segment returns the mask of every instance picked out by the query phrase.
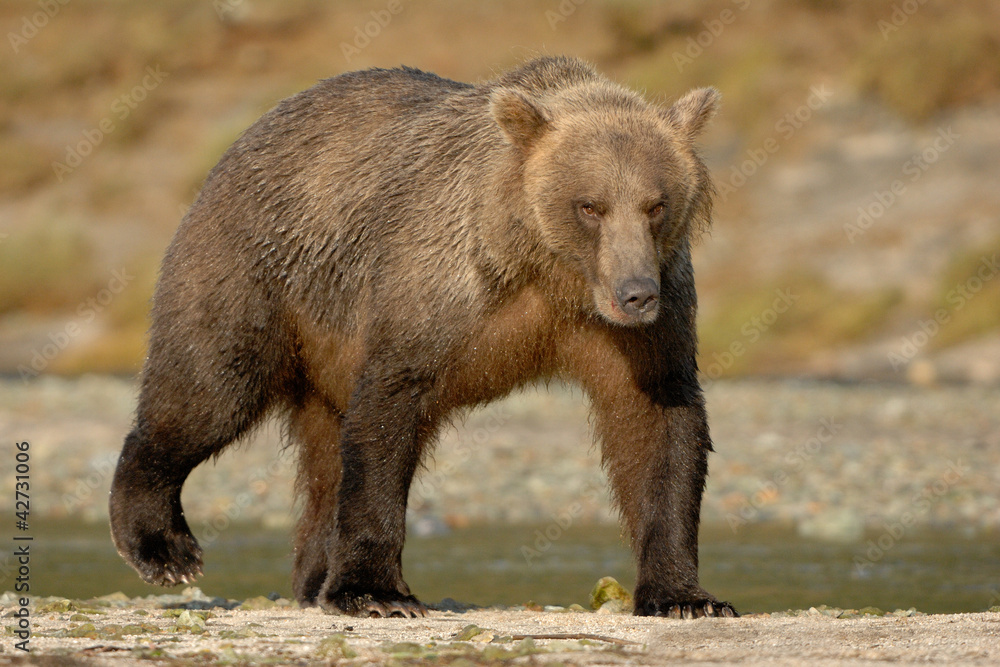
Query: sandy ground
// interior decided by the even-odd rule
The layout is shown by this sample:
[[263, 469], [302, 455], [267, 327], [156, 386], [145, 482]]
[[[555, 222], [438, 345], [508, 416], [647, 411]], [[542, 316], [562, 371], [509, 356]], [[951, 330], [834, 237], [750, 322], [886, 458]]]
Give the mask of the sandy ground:
[[[8, 629], [0, 656], [0, 664], [76, 665], [193, 664], [320, 664], [334, 661], [355, 664], [482, 664], [663, 665], [683, 663], [789, 665], [820, 661], [825, 665], [906, 664], [1000, 664], [1000, 613], [836, 619], [814, 610], [799, 616], [753, 615], [735, 619], [705, 619], [685, 621], [578, 612], [495, 611], [433, 612], [423, 619], [358, 619], [326, 615], [318, 610], [284, 607], [256, 610], [212, 610], [206, 621], [197, 616], [205, 612], [153, 609], [131, 604], [123, 608], [34, 613], [30, 655], [18, 651]], [[471, 624], [480, 632], [463, 642], [458, 635]], [[5, 609], [4, 626], [12, 622]]]

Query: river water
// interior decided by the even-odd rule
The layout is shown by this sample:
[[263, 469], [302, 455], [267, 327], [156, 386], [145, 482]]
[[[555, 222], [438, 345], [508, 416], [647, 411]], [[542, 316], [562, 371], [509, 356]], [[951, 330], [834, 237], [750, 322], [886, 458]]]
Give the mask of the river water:
[[[977, 612], [1000, 603], [1000, 538], [996, 534], [968, 536], [951, 531], [908, 532], [898, 539], [872, 534], [853, 544], [836, 544], [802, 538], [786, 527], [748, 526], [737, 535], [723, 526], [702, 529], [701, 577], [704, 587], [745, 612], [768, 612], [822, 605], [855, 608], [873, 606], [888, 610], [914, 608], [927, 613]], [[558, 529], [551, 525], [484, 525], [426, 537], [410, 537], [404, 552], [404, 572], [414, 594], [429, 603], [449, 597], [464, 603], [516, 605], [531, 601], [544, 605], [587, 604], [589, 589], [600, 576], [614, 576], [630, 589], [635, 582], [630, 553], [615, 527], [602, 524]], [[36, 522], [33, 528], [31, 593], [82, 599], [118, 591], [134, 596], [168, 592], [145, 584], [116, 555], [105, 526]], [[237, 524], [206, 549], [205, 575], [198, 584], [207, 595], [238, 599], [275, 592], [290, 597], [290, 542], [288, 532]]]

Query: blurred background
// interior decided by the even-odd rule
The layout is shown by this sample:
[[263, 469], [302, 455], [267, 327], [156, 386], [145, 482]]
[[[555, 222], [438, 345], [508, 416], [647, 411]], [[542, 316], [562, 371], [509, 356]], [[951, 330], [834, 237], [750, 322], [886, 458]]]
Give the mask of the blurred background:
[[[462, 81], [481, 81], [538, 54], [569, 54], [587, 59], [612, 78], [666, 104], [695, 86], [714, 85], [722, 92], [723, 109], [701, 140], [719, 190], [714, 226], [696, 247], [702, 357], [717, 447], [705, 512], [720, 570], [708, 573], [734, 586], [752, 576], [733, 563], [774, 561], [793, 543], [822, 561], [835, 543], [843, 579], [867, 582], [907, 570], [886, 599], [960, 563], [995, 563], [1000, 522], [1000, 264], [1000, 5], [990, 1], [727, 0], [660, 2], [634, 0], [354, 1], [167, 0], [159, 2], [76, 1], [0, 3], [0, 154], [0, 431], [8, 441], [31, 440], [35, 459], [35, 515], [53, 521], [52, 568], [70, 567], [59, 580], [109, 581], [112, 575], [78, 576], [82, 558], [63, 543], [80, 530], [78, 548], [106, 548], [104, 503], [114, 461], [134, 408], [134, 378], [143, 360], [149, 303], [161, 255], [210, 168], [239, 133], [278, 101], [326, 77], [354, 69], [409, 65]], [[568, 387], [526, 392], [448, 432], [410, 506], [414, 534], [441, 535], [490, 523], [512, 527], [510, 570], [538, 574], [531, 548], [545, 558], [580, 541], [539, 539], [566, 512], [584, 540], [605, 529], [620, 548], [587, 426], [584, 399]], [[286, 570], [292, 462], [280, 449], [278, 428], [268, 428], [254, 444], [195, 474], [184, 497], [196, 536], [223, 545], [242, 521], [276, 530], [277, 568]], [[969, 564], [971, 580], [943, 593], [942, 609], [1000, 605], [993, 569]], [[947, 531], [945, 543], [966, 544], [970, 552], [929, 556], [929, 570], [909, 571], [901, 541], [926, 556], [941, 537], [916, 538], [916, 529]], [[806, 603], [779, 597], [790, 568], [780, 567], [746, 598], [759, 608]], [[116, 561], [118, 588], [145, 589]], [[496, 593], [469, 593], [470, 602], [496, 602]], [[289, 587], [284, 574], [265, 577], [275, 590]], [[209, 544], [209, 567], [228, 551]], [[537, 575], [517, 596], [538, 595]], [[835, 603], [833, 589], [822, 589], [817, 602]], [[897, 537], [904, 512], [915, 517]], [[434, 558], [447, 564], [454, 544]], [[810, 582], [815, 564], [798, 570]], [[508, 470], [500, 489], [496, 469]]]

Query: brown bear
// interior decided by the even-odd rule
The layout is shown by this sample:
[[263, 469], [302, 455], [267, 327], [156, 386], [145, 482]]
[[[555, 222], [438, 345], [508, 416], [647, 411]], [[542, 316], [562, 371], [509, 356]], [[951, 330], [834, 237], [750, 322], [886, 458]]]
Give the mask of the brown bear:
[[691, 237], [710, 223], [712, 185], [692, 143], [716, 109], [718, 93], [710, 88], [691, 91], [668, 109], [654, 106], [575, 59], [545, 56], [478, 86], [456, 82], [414, 69], [371, 69], [330, 78], [278, 104], [242, 134], [214, 168], [167, 250], [153, 303], [150, 340], [134, 427], [125, 440], [109, 497], [112, 535], [119, 552], [146, 582], [172, 586], [201, 574], [201, 551], [184, 518], [179, 495], [188, 473], [276, 411], [285, 418], [299, 457], [297, 488], [303, 503], [295, 541], [294, 592], [299, 602], [353, 615], [414, 616], [426, 613], [401, 576], [405, 510], [411, 479], [442, 425], [460, 409], [483, 404], [539, 379], [558, 378], [580, 384], [590, 397], [604, 465], [637, 559], [635, 614], [686, 617], [736, 615], [698, 585], [698, 518], [711, 444], [696, 362], [695, 292], [690, 254]]

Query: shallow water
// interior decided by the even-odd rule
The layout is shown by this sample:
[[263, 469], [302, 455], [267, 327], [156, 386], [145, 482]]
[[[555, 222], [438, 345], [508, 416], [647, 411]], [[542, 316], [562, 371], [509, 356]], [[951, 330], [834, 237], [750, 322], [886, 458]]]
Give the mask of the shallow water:
[[[798, 537], [792, 530], [771, 526], [746, 526], [737, 536], [723, 526], [702, 529], [701, 576], [704, 587], [746, 612], [762, 612], [825, 605], [854, 608], [870, 605], [889, 610], [913, 607], [928, 613], [976, 612], [1000, 603], [1000, 537], [994, 534], [969, 537], [950, 531], [909, 532], [880, 553], [868, 550], [880, 536], [874, 534], [858, 544], [831, 544]], [[614, 576], [629, 588], [635, 583], [629, 551], [612, 525], [575, 526], [565, 531], [550, 524], [538, 526], [484, 525], [429, 537], [410, 537], [404, 553], [404, 572], [415, 595], [430, 603], [448, 597], [478, 605], [535, 603], [586, 606], [590, 587], [600, 576]], [[131, 596], [169, 592], [161, 588], [145, 585], [116, 555], [105, 526], [35, 522], [32, 549], [31, 594], [84, 598], [121, 590]], [[239, 599], [276, 592], [289, 597], [291, 563], [288, 533], [251, 526], [233, 526], [206, 548], [205, 576], [198, 584], [207, 595]], [[14, 588], [8, 579], [2, 588]]]

